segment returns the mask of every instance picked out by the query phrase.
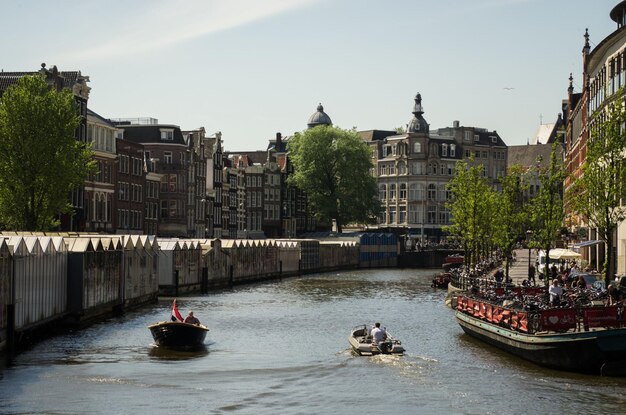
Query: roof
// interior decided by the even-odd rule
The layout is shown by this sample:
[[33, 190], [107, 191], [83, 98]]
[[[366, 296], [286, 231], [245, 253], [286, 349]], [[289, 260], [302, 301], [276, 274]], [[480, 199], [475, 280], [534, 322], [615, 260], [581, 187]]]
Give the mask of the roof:
[[[156, 124], [158, 125], [118, 125], [119, 128], [124, 130], [124, 139], [137, 143], [160, 144], [173, 144], [186, 145], [186, 143], [179, 127], [175, 125]], [[165, 140], [161, 139], [161, 129], [171, 129], [174, 131], [173, 140]]]
[[[538, 144], [534, 145], [508, 146], [508, 154], [507, 167], [509, 168], [515, 165], [520, 165], [523, 167], [528, 168], [536, 164], [539, 159], [541, 159], [544, 165], [549, 162], [552, 150], [552, 144]], [[562, 152], [562, 147], [557, 145], [557, 151]]]
[[533, 141], [533, 144], [544, 144], [548, 143], [555, 129], [556, 125], [554, 122], [549, 124], [542, 124], [538, 127], [537, 132]]
[[332, 122], [329, 116], [324, 112], [322, 104], [320, 103], [317, 108], [317, 111], [311, 115], [309, 119], [307, 124], [309, 129], [319, 125], [332, 125]]
[[390, 136], [398, 135], [397, 131], [385, 130], [368, 130], [362, 131], [357, 132], [363, 140], [368, 141], [381, 141]]
[[0, 72], [0, 94], [5, 91], [8, 87], [17, 83], [19, 79], [25, 76], [42, 75], [41, 71], [44, 70], [48, 78], [53, 78], [58, 81], [62, 81], [61, 88], [71, 89], [80, 77], [87, 81], [89, 80], [87, 76], [83, 78], [80, 71], [58, 71], [55, 65], [49, 69], [45, 68], [45, 64], [42, 64], [42, 70], [35, 71]]

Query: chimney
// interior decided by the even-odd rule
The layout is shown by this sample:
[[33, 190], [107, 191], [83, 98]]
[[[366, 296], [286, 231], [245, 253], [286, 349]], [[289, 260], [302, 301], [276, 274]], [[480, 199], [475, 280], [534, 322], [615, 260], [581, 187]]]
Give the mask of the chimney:
[[277, 132], [276, 135], [275, 147], [276, 151], [282, 151], [282, 136], [280, 132]]
[[459, 128], [460, 126], [460, 122], [458, 120], [454, 120], [453, 123], [453, 128]]

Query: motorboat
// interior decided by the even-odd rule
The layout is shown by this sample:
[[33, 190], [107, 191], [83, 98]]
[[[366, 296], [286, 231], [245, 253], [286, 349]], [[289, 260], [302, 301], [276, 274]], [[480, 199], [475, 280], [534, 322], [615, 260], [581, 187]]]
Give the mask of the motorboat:
[[167, 321], [154, 324], [148, 327], [157, 346], [180, 350], [197, 350], [204, 347], [204, 341], [209, 330], [206, 326], [199, 324], [191, 324], [178, 321]]
[[353, 328], [349, 337], [348, 340], [354, 352], [360, 355], [394, 354], [399, 355], [403, 354], [405, 350], [400, 341], [400, 340], [394, 338], [387, 332], [385, 341], [379, 344], [378, 345], [372, 342], [372, 338], [369, 333], [371, 333], [366, 324]]

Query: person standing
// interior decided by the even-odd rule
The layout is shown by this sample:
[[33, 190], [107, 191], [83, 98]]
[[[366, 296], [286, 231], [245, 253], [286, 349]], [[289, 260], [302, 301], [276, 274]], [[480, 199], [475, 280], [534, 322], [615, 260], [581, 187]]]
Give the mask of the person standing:
[[553, 284], [549, 287], [550, 303], [552, 306], [556, 306], [560, 305], [561, 297], [563, 293], [563, 289], [562, 288], [559, 284], [559, 280], [555, 278], [554, 280], [553, 278]]
[[535, 275], [536, 271], [534, 265], [530, 263], [528, 275], [529, 277], [529, 283], [531, 283], [534, 285], [536, 285]]

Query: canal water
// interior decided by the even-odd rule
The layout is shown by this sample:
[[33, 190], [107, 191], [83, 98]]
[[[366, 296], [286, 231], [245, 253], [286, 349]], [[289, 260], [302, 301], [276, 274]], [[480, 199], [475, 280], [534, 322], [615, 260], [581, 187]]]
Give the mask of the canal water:
[[[154, 347], [147, 325], [170, 317], [171, 298], [78, 332], [47, 339], [18, 356], [12, 365], [0, 371], [0, 414], [383, 414], [503, 414], [626, 413], [626, 379], [594, 377], [550, 370], [528, 363], [465, 336], [454, 319], [453, 311], [444, 306], [445, 292], [429, 287], [434, 270], [366, 270], [313, 275], [262, 284], [245, 286], [206, 295], [178, 298], [181, 314], [191, 310], [210, 328], [206, 351], [195, 353], [166, 353]], [[347, 337], [351, 327], [378, 321], [408, 349], [404, 356], [357, 357], [349, 351]]]

